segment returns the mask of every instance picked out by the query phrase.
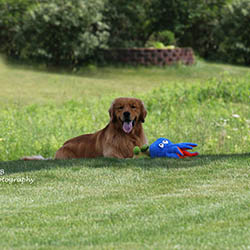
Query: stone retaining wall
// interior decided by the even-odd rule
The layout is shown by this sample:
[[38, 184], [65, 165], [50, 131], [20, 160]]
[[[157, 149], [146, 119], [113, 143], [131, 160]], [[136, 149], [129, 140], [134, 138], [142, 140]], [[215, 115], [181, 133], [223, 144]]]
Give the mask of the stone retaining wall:
[[161, 49], [139, 48], [134, 49], [112, 49], [104, 51], [104, 57], [108, 62], [112, 62], [137, 65], [161, 65], [159, 66], [169, 65], [180, 62], [187, 65], [192, 65], [194, 62], [194, 54], [192, 48], [185, 48], [165, 49]]

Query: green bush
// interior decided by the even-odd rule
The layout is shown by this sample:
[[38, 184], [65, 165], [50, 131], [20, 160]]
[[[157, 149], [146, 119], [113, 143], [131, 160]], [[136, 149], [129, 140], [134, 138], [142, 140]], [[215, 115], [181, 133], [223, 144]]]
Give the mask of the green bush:
[[219, 50], [220, 57], [229, 62], [250, 65], [250, 33], [248, 27], [249, 27], [250, 15], [250, 4], [249, 0], [237, 0], [239, 1], [234, 1], [232, 5], [228, 5], [228, 6], [225, 10], [224, 17], [221, 22], [220, 30], [223, 31], [222, 35], [220, 39], [221, 41], [220, 45]]
[[0, 0], [0, 52], [23, 59], [35, 59], [39, 61], [43, 60], [49, 64], [76, 64], [80, 61], [86, 60], [98, 54], [98, 48], [113, 47], [119, 48], [138, 47], [155, 47], [160, 48], [164, 45], [173, 45], [181, 47], [192, 47], [198, 55], [205, 58], [221, 60], [233, 63], [237, 63], [250, 65], [250, 33], [248, 29], [250, 17], [250, 0], [192, 0], [188, 1], [184, 0], [167, 1], [163, 0], [135, 0], [131, 1], [121, 0], [35, 0]]
[[0, 49], [1, 51], [7, 53], [5, 54], [15, 55], [17, 54], [16, 45], [14, 39], [17, 33], [19, 28], [22, 27], [23, 23], [23, 17], [28, 9], [36, 3], [37, 2], [35, 2], [31, 0], [0, 0]]
[[157, 40], [165, 44], [166, 45], [176, 45], [176, 43], [175, 34], [172, 32], [168, 30], [163, 30], [165, 31], [158, 32], [157, 35]]
[[109, 33], [107, 25], [102, 20], [103, 2], [100, 0], [71, 0], [67, 1], [59, 0], [54, 0], [47, 3], [43, 2], [27, 12], [24, 18], [24, 23], [19, 29], [15, 39], [21, 59], [31, 58], [45, 61], [48, 63], [56, 65], [61, 64], [77, 64], [81, 60], [85, 60], [91, 56], [92, 56], [96, 49], [105, 47]]
[[149, 38], [149, 39], [145, 45], [145, 47], [163, 48], [170, 45], [176, 45], [176, 41], [174, 33], [168, 30], [164, 30], [166, 31], [157, 32], [153, 33]]
[[188, 0], [190, 1], [182, 0], [169, 1], [163, 0], [152, 0], [152, 10], [149, 15], [151, 19], [151, 26], [153, 26], [153, 31], [156, 32], [164, 30], [168, 30], [174, 33], [177, 41], [177, 46], [184, 47], [192, 47], [201, 57], [208, 57], [212, 53], [216, 52], [218, 46], [216, 38], [218, 33], [215, 32], [220, 20], [222, 11], [230, 0]]
[[106, 0], [105, 19], [111, 28], [110, 31], [110, 38], [108, 43], [110, 47], [115, 48], [124, 48], [139, 47], [143, 47], [151, 34], [153, 33], [154, 29], [153, 24], [154, 16], [150, 16], [152, 15], [154, 10], [153, 7], [156, 0], [135, 0], [131, 1], [123, 0]]

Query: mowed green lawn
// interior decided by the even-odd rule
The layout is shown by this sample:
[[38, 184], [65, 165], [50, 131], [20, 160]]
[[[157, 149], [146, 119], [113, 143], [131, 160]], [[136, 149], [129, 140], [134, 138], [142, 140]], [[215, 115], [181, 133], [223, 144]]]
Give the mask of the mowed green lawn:
[[41, 104], [54, 103], [61, 104], [68, 100], [72, 100], [79, 101], [87, 99], [99, 98], [103, 96], [113, 94], [113, 96], [124, 96], [137, 95], [142, 92], [146, 92], [162, 85], [179, 83], [185, 85], [199, 84], [203, 85], [205, 81], [214, 77], [219, 79], [226, 74], [231, 76], [240, 77], [250, 75], [250, 70], [249, 68], [218, 64], [210, 64], [200, 61], [193, 67], [186, 67], [180, 66], [162, 69], [157, 67], [150, 68], [138, 67], [134, 68], [130, 67], [108, 67], [98, 68], [91, 66], [84, 68], [78, 72], [73, 74], [69, 74], [64, 71], [54, 70], [47, 71], [36, 67], [17, 65], [9, 65], [8, 68], [0, 57], [0, 81], [1, 87], [0, 102], [1, 106], [5, 104], [14, 103], [21, 105], [32, 104], [36, 103]]
[[[0, 61], [0, 185], [0, 249], [246, 249], [250, 247], [250, 177], [250, 68], [207, 63], [200, 61], [192, 67], [178, 66], [166, 68], [153, 68], [111, 67], [97, 68], [93, 66], [85, 68], [74, 74], [56, 70], [50, 71], [17, 65], [7, 65]], [[144, 127], [150, 143], [162, 135], [176, 142], [192, 141], [198, 143], [199, 156], [191, 159], [176, 160], [172, 159], [90, 159], [59, 161], [54, 160], [27, 162], [18, 160], [21, 156], [39, 154], [52, 158], [56, 150], [66, 140], [79, 134], [93, 132], [105, 126], [109, 119], [107, 111], [113, 99], [119, 96], [134, 96], [142, 99], [149, 111]]]

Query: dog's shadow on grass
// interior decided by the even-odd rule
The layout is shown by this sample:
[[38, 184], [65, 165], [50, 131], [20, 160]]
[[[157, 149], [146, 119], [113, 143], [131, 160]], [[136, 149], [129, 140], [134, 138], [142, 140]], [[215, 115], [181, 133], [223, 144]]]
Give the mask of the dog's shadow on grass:
[[115, 159], [109, 158], [87, 159], [58, 160], [50, 160], [42, 161], [44, 160], [34, 161], [6, 161], [0, 162], [0, 170], [6, 175], [17, 173], [22, 173], [36, 171], [46, 170], [58, 168], [79, 168], [83, 167], [96, 168], [112, 167], [117, 168], [135, 168], [133, 167], [142, 168], [148, 170], [155, 168], [164, 168], [168, 169], [181, 168], [188, 168], [200, 166], [205, 166], [217, 161], [217, 163], [230, 160], [231, 161], [248, 160], [250, 165], [250, 153], [246, 153], [244, 154], [234, 154], [212, 155], [201, 155], [196, 157], [184, 159], [175, 159], [163, 158], [151, 159], [147, 158], [139, 159]]

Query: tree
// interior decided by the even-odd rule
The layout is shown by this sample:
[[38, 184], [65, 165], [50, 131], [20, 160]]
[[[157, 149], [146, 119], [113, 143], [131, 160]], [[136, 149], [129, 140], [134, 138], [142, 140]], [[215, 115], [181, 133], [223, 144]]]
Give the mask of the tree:
[[192, 47], [202, 56], [207, 57], [217, 51], [218, 47], [217, 32], [218, 32], [217, 27], [220, 23], [222, 11], [231, 0], [167, 0], [136, 0], [132, 1], [118, 0], [107, 0], [105, 16], [111, 28], [111, 34], [109, 42], [111, 47], [123, 47], [144, 46], [149, 37], [154, 33], [156, 33], [167, 30], [173, 32], [177, 41], [177, 45], [185, 47]]
[[209, 57], [209, 54], [214, 52], [218, 49], [217, 38], [216, 38], [218, 30], [216, 29], [220, 22], [222, 10], [232, 0], [188, 0], [190, 1], [182, 0], [171, 0], [167, 1], [163, 0], [155, 1], [153, 15], [155, 16], [153, 25], [154, 29], [163, 30], [167, 29], [174, 33], [179, 46], [187, 47], [191, 47], [202, 56]]
[[222, 32], [220, 38], [220, 43], [219, 52], [224, 60], [235, 63], [243, 63], [250, 66], [250, 31], [249, 27], [250, 19], [250, 4], [249, 0], [238, 0], [227, 6], [227, 8], [225, 9], [223, 18], [221, 22], [221, 26], [219, 27]]
[[143, 46], [152, 32], [152, 28], [151, 24], [152, 20], [149, 18], [149, 14], [153, 1], [151, 0], [135, 0], [131, 1], [123, 0], [107, 0], [106, 3], [105, 19], [109, 26], [113, 28], [110, 29], [110, 34], [109, 47], [138, 47]]

